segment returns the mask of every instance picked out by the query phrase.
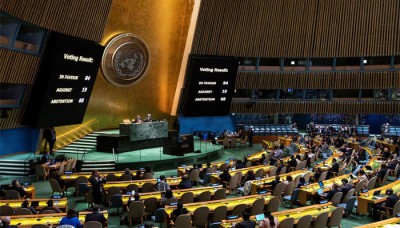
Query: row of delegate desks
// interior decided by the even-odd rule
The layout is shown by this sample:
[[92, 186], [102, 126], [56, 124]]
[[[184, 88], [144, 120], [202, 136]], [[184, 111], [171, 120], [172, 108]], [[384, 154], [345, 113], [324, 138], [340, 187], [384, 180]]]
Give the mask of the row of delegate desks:
[[[46, 214], [26, 215], [22, 215], [10, 216], [11, 220], [11, 224], [10, 225], [18, 226], [20, 228], [31, 227], [32, 225], [41, 224], [52, 226], [58, 226], [62, 218], [66, 216], [66, 213], [55, 213], [53, 214]], [[83, 212], [79, 212], [79, 219], [82, 225], [83, 224], [84, 224], [85, 219], [87, 214], [88, 214], [92, 213], [88, 211], [81, 211]], [[106, 211], [102, 211], [99, 213], [103, 213], [106, 218], [108, 219], [108, 212]]]
[[[239, 172], [243, 174], [243, 176], [250, 170], [254, 170], [254, 174], [258, 169], [263, 169], [264, 173], [266, 173], [274, 168], [276, 168], [275, 166], [263, 165], [259, 165], [257, 166], [251, 166], [246, 168], [238, 169], [231, 169], [229, 172], [231, 176], [232, 176]], [[218, 183], [220, 179], [219, 176], [220, 174], [221, 176], [222, 172], [214, 172], [216, 173], [212, 173], [211, 176], [210, 182], [213, 183]]]
[[[83, 176], [87, 178], [91, 178], [89, 177], [93, 174], [90, 172], [77, 172], [79, 173], [66, 174], [60, 175], [60, 178], [65, 181], [67, 182], [71, 182], [75, 181], [78, 177]], [[102, 175], [106, 176], [109, 174], [113, 174], [117, 177], [119, 178], [126, 172], [122, 171], [112, 171], [108, 172], [103, 172], [99, 173], [101, 177]], [[131, 173], [134, 174], [136, 173], [136, 170], [131, 170]], [[143, 171], [144, 173], [144, 170]]]
[[[245, 156], [248, 161], [251, 161], [256, 160], [261, 158], [263, 154], [267, 156], [267, 152], [262, 150], [253, 154], [248, 154], [250, 155]], [[179, 166], [178, 169], [178, 176], [181, 176], [187, 173], [194, 166]], [[211, 167], [215, 166], [219, 167], [223, 164], [226, 164], [226, 161], [220, 161], [218, 162], [213, 162], [211, 163]], [[234, 165], [234, 161], [233, 160], [229, 160], [229, 164], [227, 165]], [[205, 164], [202, 164], [203, 169], [204, 168], [208, 167], [207, 166], [206, 162]]]
[[[251, 190], [250, 194], [257, 194], [259, 191], [267, 188], [269, 183], [274, 180], [275, 180], [275, 176], [273, 176], [269, 177], [263, 178], [259, 180], [254, 180], [252, 181]], [[282, 181], [286, 180], [288, 176], [291, 176], [294, 181], [297, 176], [302, 176], [307, 172], [311, 172], [307, 170], [297, 170], [299, 171], [295, 171], [280, 175], [280, 180]]]
[[[172, 190], [173, 194], [173, 195], [177, 200], [181, 199], [182, 195], [187, 192], [191, 192], [194, 194], [194, 198], [198, 198], [200, 194], [204, 192], [208, 191], [211, 193], [212, 197], [218, 189], [223, 189], [223, 185], [217, 185], [219, 186], [205, 187], [196, 188], [184, 189], [180, 189]], [[159, 191], [155, 192], [143, 193], [139, 193], [140, 197], [141, 200], [145, 200], [149, 198], [157, 198], [158, 201], [161, 201], [163, 192]], [[122, 198], [124, 205], [127, 205], [131, 195], [122, 195]]]
[[390, 150], [388, 151], [394, 152], [399, 145], [391, 143], [387, 141], [383, 140], [376, 140], [377, 143], [379, 143], [385, 147], [386, 147]]
[[[307, 201], [311, 199], [311, 197], [312, 197], [317, 194], [317, 189], [321, 188], [320, 187], [318, 183], [313, 183], [306, 186], [301, 187], [299, 191], [299, 201], [302, 205], [306, 205]], [[351, 179], [350, 174], [346, 174], [348, 175], [343, 175], [327, 180], [323, 181], [324, 186], [323, 191], [326, 192], [330, 191], [333, 184], [336, 183], [340, 186], [341, 185], [342, 185], [341, 179], [346, 179], [350, 182], [348, 183], [353, 183], [353, 184], [358, 182], [358, 178]]]
[[400, 218], [394, 217], [396, 218], [392, 218], [376, 222], [367, 224], [365, 225], [354, 227], [357, 228], [386, 228], [395, 227], [399, 227], [400, 219]]
[[[387, 197], [385, 194], [386, 190], [390, 188], [393, 189], [394, 194], [395, 193], [399, 193], [400, 191], [400, 180], [396, 181], [378, 188], [373, 189], [369, 191], [366, 193], [360, 193], [360, 196], [358, 196], [358, 205], [357, 210], [358, 208], [358, 213], [363, 214], [368, 214], [368, 211], [369, 205], [375, 205], [381, 203], [385, 201]], [[374, 196], [373, 193], [379, 190], [381, 190], [381, 194], [378, 196]]]
[[[265, 200], [265, 205], [269, 203], [270, 199], [275, 198], [268, 193], [266, 194], [254, 195], [231, 198], [230, 198], [219, 200], [215, 200], [204, 202], [198, 202], [194, 203], [184, 204], [184, 208], [186, 208], [190, 214], [193, 214], [196, 209], [202, 207], [207, 207], [209, 208], [209, 212], [212, 213], [217, 207], [222, 206], [226, 206], [228, 210], [228, 211], [232, 211], [235, 206], [240, 204], [244, 204], [250, 207], [256, 200], [260, 198], [264, 198]], [[176, 206], [166, 206], [164, 211], [165, 211], [169, 218], [171, 218], [172, 213], [175, 208], [176, 210]]]
[[[122, 190], [125, 190], [127, 186], [133, 184], [137, 185], [140, 190], [144, 184], [147, 183], [151, 183], [155, 185], [157, 184], [157, 179], [145, 179], [143, 180], [124, 181], [106, 182], [103, 186], [105, 191], [106, 189], [106, 192], [109, 188], [114, 187], [118, 187]], [[179, 177], [175, 177], [177, 178], [166, 178], [166, 182], [170, 185], [171, 188], [177, 187], [181, 181], [181, 178]]]
[[[26, 200], [24, 199], [20, 199], [16, 200], [0, 200], [0, 206], [2, 206], [6, 205], [11, 207], [15, 210], [19, 208], [21, 208], [21, 204]], [[62, 198], [58, 199], [52, 199], [55, 207], [58, 208], [63, 211], [68, 211], [68, 199], [66, 198]], [[51, 199], [44, 198], [42, 199], [29, 199], [30, 204], [32, 204], [32, 202], [37, 202], [39, 206], [35, 207], [36, 210], [40, 210], [45, 207], [47, 206], [47, 201]]]
[[[318, 215], [322, 213], [327, 212], [329, 213], [330, 218], [331, 214], [336, 208], [335, 206], [331, 205], [331, 203], [327, 203], [325, 204], [308, 206], [304, 207], [276, 212], [273, 212], [272, 215], [277, 218], [279, 222], [280, 222], [287, 218], [294, 218], [295, 222], [294, 222], [296, 225], [300, 218], [307, 215], [311, 215], [314, 221]], [[230, 228], [234, 226], [236, 224], [242, 221], [242, 217], [237, 219], [231, 220], [222, 220], [221, 227]], [[255, 221], [255, 215], [250, 218]]]

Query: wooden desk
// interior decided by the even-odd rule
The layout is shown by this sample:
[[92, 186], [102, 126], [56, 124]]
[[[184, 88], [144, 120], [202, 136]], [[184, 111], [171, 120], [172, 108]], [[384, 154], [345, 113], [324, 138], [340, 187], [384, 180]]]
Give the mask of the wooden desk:
[[[20, 228], [25, 228], [33, 226], [31, 225], [42, 224], [54, 226], [57, 226], [62, 218], [66, 216], [66, 213], [55, 213], [53, 214], [44, 214], [28, 215], [24, 215], [10, 216], [11, 220], [11, 224], [9, 225], [16, 225]], [[92, 213], [88, 211], [81, 211], [83, 212], [79, 212], [79, 219], [81, 222], [81, 224], [84, 224], [85, 219], [86, 215]], [[106, 218], [108, 218], [108, 212], [106, 211], [102, 211], [99, 213], [103, 213]]]
[[314, 171], [318, 169], [318, 168], [322, 168], [321, 169], [323, 172], [328, 170], [332, 167], [333, 163], [333, 158], [334, 158], [338, 159], [340, 156], [341, 155], [337, 154], [334, 153], [331, 157], [327, 158], [324, 162], [320, 162], [320, 163], [314, 166]]
[[[111, 187], [118, 187], [122, 189], [120, 190], [125, 190], [127, 186], [131, 184], [136, 184], [140, 190], [141, 187], [142, 189], [143, 184], [146, 183], [153, 183], [154, 185], [157, 183], [157, 179], [148, 179], [144, 180], [140, 180], [128, 181], [124, 181], [106, 182], [104, 185], [104, 190], [106, 190], [106, 191]], [[178, 186], [181, 181], [181, 178], [179, 177], [175, 178], [167, 178], [166, 180], [168, 184], [172, 187], [174, 187]]]
[[[76, 172], [78, 173], [66, 174], [60, 175], [60, 178], [65, 181], [68, 182], [72, 182], [76, 180], [79, 176], [83, 176], [89, 178], [90, 178], [91, 174], [91, 172]], [[102, 172], [98, 174], [101, 176], [106, 176], [111, 173], [115, 175], [119, 178], [126, 172], [123, 171], [113, 171], [109, 172]], [[134, 176], [136, 174], [136, 170], [131, 170], [131, 172]]]
[[24, 191], [25, 190], [27, 194], [27, 198], [33, 199], [36, 198], [36, 189], [34, 185], [32, 185], [24, 187]]
[[[218, 189], [223, 189], [223, 185], [218, 185], [220, 186], [208, 187], [193, 188], [187, 189], [180, 189], [172, 190], [174, 198], [180, 199], [183, 194], [187, 192], [191, 192], [193, 193], [195, 198], [199, 197], [201, 193], [206, 191], [210, 191], [212, 196], [213, 196]], [[157, 192], [141, 193], [139, 193], [141, 201], [142, 200], [155, 197], [159, 200], [157, 201], [161, 201], [162, 197], [162, 192], [158, 191]], [[128, 205], [127, 204], [131, 195], [122, 195], [122, 197], [124, 205]]]
[[[15, 209], [21, 208], [21, 204], [26, 200], [24, 199], [20, 199], [18, 200], [0, 200], [0, 206], [7, 205]], [[63, 198], [59, 199], [52, 199], [54, 203], [54, 206], [65, 212], [68, 210], [68, 199], [66, 198]], [[35, 209], [37, 210], [41, 210], [42, 208], [47, 206], [47, 201], [50, 199], [46, 198], [42, 198], [44, 199], [30, 199], [29, 201], [30, 203], [34, 202], [38, 202], [39, 204]]]
[[294, 152], [298, 153], [303, 154], [310, 152], [308, 148], [303, 145], [299, 144], [300, 143], [295, 143], [295, 144], [299, 149], [300, 150]]
[[386, 189], [391, 188], [393, 189], [394, 193], [399, 193], [400, 191], [400, 180], [399, 180], [375, 189], [370, 190], [366, 193], [361, 193], [362, 195], [358, 197], [358, 208], [357, 206], [358, 213], [363, 214], [368, 214], [368, 208], [369, 204], [378, 204], [385, 201], [387, 197], [374, 197], [373, 194], [375, 191], [380, 190], [382, 195], [385, 194]]
[[[263, 169], [265, 173], [272, 169], [272, 168], [276, 168], [274, 166], [260, 165], [258, 166], [253, 166], [245, 168], [232, 170], [229, 171], [230, 175], [232, 176], [237, 173], [240, 172], [244, 175], [242, 176], [246, 175], [246, 174], [249, 170], [253, 170], [255, 174], [258, 169]], [[220, 179], [219, 176], [223, 172], [214, 172], [216, 173], [212, 173], [211, 176], [210, 182], [213, 183], [218, 183]]]
[[377, 143], [379, 143], [385, 147], [387, 147], [388, 148], [390, 152], [394, 152], [397, 147], [399, 147], [398, 145], [394, 144], [381, 140], [376, 140]]
[[[317, 189], [321, 188], [320, 187], [318, 183], [314, 183], [307, 186], [301, 188], [299, 192], [299, 202], [305, 206], [307, 202], [313, 195], [317, 194]], [[348, 179], [350, 183], [351, 179], [353, 182], [353, 184], [358, 182], [358, 179], [353, 179], [353, 181], [350, 177], [350, 174], [340, 176], [327, 180], [323, 181], [324, 187], [322, 191], [327, 192], [331, 190], [331, 186], [335, 183], [342, 185], [341, 179]]]
[[[313, 220], [315, 220], [318, 215], [325, 212], [328, 212], [330, 217], [332, 212], [336, 209], [336, 207], [331, 205], [331, 203], [326, 203], [328, 204], [315, 205], [297, 208], [295, 209], [286, 210], [278, 212], [273, 212], [272, 215], [277, 218], [279, 222], [289, 217], [295, 219], [294, 224], [297, 224], [300, 218], [307, 215], [311, 215]], [[238, 219], [230, 220], [222, 220], [221, 227], [231, 228], [234, 225], [242, 221], [242, 217]], [[251, 219], [255, 221], [255, 216], [253, 216], [249, 219]]]
[[[275, 180], [275, 176], [270, 176], [272, 177], [263, 178], [259, 180], [256, 180], [252, 181], [251, 192], [250, 194], [257, 194], [258, 191], [262, 189], [265, 189], [266, 187], [265, 185], [270, 182], [274, 180]], [[294, 171], [289, 173], [283, 174], [285, 175], [280, 175], [281, 181], [286, 180], [288, 176], [290, 176], [294, 179], [293, 180], [298, 176], [303, 176], [309, 170], [297, 170], [299, 171]]]
[[[383, 220], [378, 222], [370, 223], [365, 225], [354, 227], [357, 228], [383, 228], [387, 227], [387, 228], [391, 227], [395, 227], [392, 225], [397, 225], [396, 227], [400, 226], [397, 224], [400, 222], [400, 218], [391, 218], [389, 219]], [[393, 226], [390, 226], [391, 225]]]
[[292, 138], [288, 138], [282, 137], [281, 136], [277, 138], [281, 141], [280, 142], [284, 144], [284, 146], [290, 146], [291, 142], [292, 142]]
[[[216, 200], [204, 202], [198, 202], [194, 203], [186, 204], [183, 206], [192, 214], [197, 208], [201, 207], [206, 206], [209, 208], [209, 212], [212, 213], [217, 207], [222, 206], [227, 206], [228, 210], [229, 211], [233, 210], [234, 207], [239, 204], [245, 204], [250, 207], [253, 203], [256, 200], [262, 197], [264, 197], [265, 201], [265, 204], [269, 204], [268, 203], [273, 197], [268, 192], [267, 194], [246, 196], [231, 198], [220, 200]], [[166, 206], [165, 208], [165, 212], [166, 212], [169, 218], [171, 218], [171, 215], [176, 206]]]
[[250, 161], [257, 160], [261, 158], [263, 154], [267, 155], [268, 154], [267, 151], [261, 150], [263, 151], [256, 152], [256, 153], [245, 156], [249, 162]]
[[[182, 176], [188, 172], [189, 170], [193, 168], [193, 165], [189, 165], [191, 166], [179, 166], [177, 170], [178, 176]], [[227, 163], [224, 161], [218, 161], [220, 162], [215, 162], [211, 163], [211, 166], [209, 167], [217, 166], [218, 169], [220, 165], [221, 167], [221, 165]], [[202, 165], [203, 169], [207, 167], [207, 164], [205, 163], [203, 164]], [[231, 164], [232, 166], [233, 162], [231, 159], [229, 162], [230, 166]]]

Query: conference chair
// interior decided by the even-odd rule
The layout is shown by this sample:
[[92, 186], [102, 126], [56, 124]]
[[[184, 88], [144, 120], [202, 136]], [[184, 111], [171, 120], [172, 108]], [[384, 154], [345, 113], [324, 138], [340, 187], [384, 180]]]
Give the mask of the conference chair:
[[209, 191], [205, 191], [201, 193], [200, 194], [198, 198], [198, 202], [203, 202], [210, 201], [211, 199], [211, 192]]
[[88, 209], [90, 209], [94, 203], [93, 190], [89, 190], [86, 194], [86, 201], [88, 205]]
[[303, 177], [305, 180], [305, 182], [310, 182], [310, 178], [313, 173], [308, 171], [303, 175]]
[[381, 211], [380, 218], [382, 221], [384, 218], [388, 218], [395, 217], [399, 212], [400, 214], [400, 200], [398, 201], [397, 201], [393, 208], [382, 206], [386, 209], [383, 211]]
[[285, 219], [284, 219], [279, 223], [278, 228], [285, 228], [294, 227], [294, 218], [287, 218]]
[[48, 173], [42, 165], [36, 165], [35, 167], [36, 179], [38, 182], [39, 178], [39, 177], [43, 177], [43, 181], [45, 181], [48, 176]]
[[182, 195], [180, 199], [181, 203], [185, 204], [189, 203], [193, 203], [194, 199], [194, 194], [191, 192], [186, 192], [183, 194]]
[[287, 167], [285, 166], [283, 167], [282, 167], [279, 173], [279, 175], [281, 175], [286, 174], [287, 170]]
[[346, 203], [342, 203], [335, 205], [338, 207], [343, 207], [345, 212], [345, 217], [347, 217], [351, 215], [357, 198], [355, 196], [351, 196], [347, 201]]
[[5, 199], [8, 200], [20, 199], [21, 198], [19, 192], [18, 192], [15, 190], [7, 190], [5, 193]]
[[228, 164], [224, 163], [220, 165], [218, 169], [218, 170], [223, 171], [227, 168]]
[[64, 174], [65, 166], [65, 162], [62, 162], [61, 161], [60, 166], [57, 172], [58, 172], [59, 175], [63, 175]]
[[376, 184], [377, 178], [375, 175], [374, 177], [373, 177], [368, 181], [367, 185], [367, 189], [369, 190], [374, 189]]
[[31, 210], [30, 210], [26, 208], [18, 208], [17, 210], [16, 208], [15, 215], [32, 215], [32, 214]]
[[89, 221], [91, 222], [86, 222], [83, 224], [83, 228], [102, 228], [103, 226], [100, 222], [94, 221]]
[[205, 206], [204, 206], [196, 209], [195, 210], [193, 213], [193, 220], [192, 222], [195, 227], [207, 227], [208, 223], [208, 218], [209, 208]]
[[156, 210], [158, 209], [159, 205], [158, 199], [156, 197], [152, 197], [144, 200], [145, 212], [145, 216], [152, 216], [154, 215]]
[[397, 164], [394, 170], [390, 170], [390, 175], [389, 173], [388, 180], [391, 181], [396, 181], [397, 179], [397, 174], [400, 168], [400, 165], [398, 164]]
[[3, 216], [11, 216], [15, 215], [15, 211], [14, 210], [11, 206], [5, 205], [1, 206], [0, 207], [0, 215]]
[[245, 210], [246, 210], [247, 206], [246, 204], [239, 204], [235, 206], [232, 210], [231, 215], [243, 216], [242, 215]]
[[192, 221], [191, 216], [187, 214], [183, 214], [178, 216], [175, 221], [172, 225], [177, 228], [192, 228]]
[[311, 225], [312, 220], [312, 216], [310, 215], [306, 215], [302, 217], [298, 220], [296, 227], [310, 227]]
[[129, 225], [132, 226], [132, 220], [135, 219], [140, 219], [140, 223], [143, 223], [143, 218], [144, 220], [145, 214], [144, 203], [141, 201], [134, 201], [130, 203], [128, 207], [128, 213]]
[[299, 189], [297, 188], [298, 189], [294, 189], [291, 195], [287, 195], [282, 197], [283, 202], [287, 201], [288, 203], [289, 201], [290, 207], [291, 208], [293, 208], [293, 205], [296, 204], [297, 204], [299, 193]]
[[325, 228], [329, 217], [329, 213], [328, 212], [324, 212], [318, 215], [313, 223], [313, 224], [312, 228]]
[[146, 182], [148, 183], [144, 183], [142, 187], [142, 193], [151, 192], [155, 191], [154, 190], [154, 184], [152, 183]]
[[226, 182], [226, 187], [229, 191], [229, 194], [232, 194], [234, 190], [235, 192], [238, 184], [238, 177], [237, 173], [231, 177], [229, 182], [227, 184]]
[[65, 166], [65, 171], [72, 171], [71, 167], [72, 169], [73, 160], [75, 159], [70, 159], [68, 160], [67, 161], [67, 162]]
[[242, 172], [238, 172], [236, 173], [238, 176], [238, 181], [237, 179], [238, 187], [240, 187], [241, 186], [243, 177], [243, 173]]
[[71, 166], [71, 171], [74, 171], [75, 173], [76, 169], [77, 159], [73, 159]]
[[340, 203], [347, 203], [347, 202], [350, 198], [351, 197], [354, 195], [355, 189], [350, 189], [352, 190], [349, 190], [343, 198]]
[[227, 213], [227, 206], [221, 205], [223, 206], [219, 206], [216, 208], [214, 210], [211, 217], [211, 222], [213, 223], [220, 222], [225, 219], [226, 219]]
[[40, 214], [52, 214], [57, 213], [55, 211], [51, 210], [43, 210], [45, 211], [41, 211]]
[[110, 187], [107, 192], [106, 198], [105, 201], [108, 202], [109, 206], [110, 205], [112, 196], [117, 195], [121, 195], [121, 189], [118, 187]]
[[122, 181], [131, 181], [132, 179], [133, 178], [129, 175], [123, 174], [120, 179]]
[[325, 181], [327, 177], [328, 172], [326, 171], [322, 173], [321, 174], [318, 179], [317, 182], [321, 181]]
[[74, 226], [70, 225], [59, 225], [61, 226], [57, 226], [57, 228], [76, 228]]
[[49, 181], [52, 191], [51, 197], [52, 196], [53, 196], [55, 192], [61, 193], [62, 195], [66, 194], [67, 196], [67, 191], [64, 190], [66, 189], [61, 188], [61, 187], [57, 181], [58, 180], [52, 179], [50, 177]]
[[113, 182], [118, 181], [118, 179], [116, 175], [112, 173], [110, 173], [106, 176], [106, 180], [109, 182]]
[[214, 194], [213, 199], [214, 200], [226, 199], [226, 190], [227, 189], [224, 188], [216, 190]]
[[155, 222], [155, 223], [159, 223], [160, 224], [160, 228], [162, 228], [163, 222], [164, 224], [167, 220], [167, 214], [165, 212], [164, 208], [159, 208], [155, 211], [155, 215], [153, 216], [151, 216], [151, 220]]
[[341, 192], [337, 192], [337, 194], [336, 192], [332, 198], [331, 198], [330, 202], [331, 202], [333, 206], [335, 206], [340, 203], [341, 197], [342, 199], [343, 193]]
[[77, 195], [78, 197], [80, 193], [83, 194], [85, 194], [88, 190], [88, 178], [84, 176], [78, 176], [75, 181], [76, 196]]
[[251, 206], [251, 215], [263, 214], [264, 212], [265, 199], [263, 198], [258, 198], [260, 199], [255, 200]]
[[379, 187], [380, 186], [386, 185], [387, 180], [390, 173], [390, 170], [388, 170], [385, 174], [383, 178], [382, 179], [380, 178], [377, 179], [377, 183]]
[[292, 194], [292, 193], [294, 189], [294, 182], [292, 181], [293, 182], [289, 182], [285, 187], [282, 195], [285, 196], [293, 195]]
[[111, 196], [110, 203], [110, 207], [113, 208], [117, 208], [117, 215], [119, 215], [119, 209], [123, 207], [123, 203], [122, 196], [121, 194], [115, 194]]
[[340, 228], [341, 226], [341, 222], [344, 211], [344, 208], [340, 207], [338, 207], [331, 213], [331, 217], [329, 218], [326, 226], [329, 227], [329, 228], [338, 226]]
[[129, 193], [127, 192], [131, 192], [135, 191], [135, 193], [139, 192], [139, 189], [137, 185], [135, 184], [129, 184], [126, 188], [126, 192]]
[[210, 182], [211, 177], [211, 173], [206, 173], [208, 174], [205, 174], [202, 180], [198, 180], [198, 184], [199, 183], [204, 186], [207, 186]]
[[280, 204], [281, 204], [281, 201], [279, 197], [275, 197], [271, 199], [268, 203], [267, 207], [267, 211], [272, 212], [270, 213], [274, 212], [277, 212]]
[[154, 173], [150, 172], [145, 173], [143, 175], [143, 179], [146, 179], [144, 180], [149, 179], [153, 179], [154, 177]]
[[281, 183], [278, 183], [275, 187], [273, 191], [273, 194], [272, 195], [279, 198], [281, 200], [282, 195], [285, 185], [283, 182], [279, 182]]
[[[255, 174], [255, 178], [261, 178], [262, 177], [264, 172], [263, 168], [261, 168], [257, 170]], [[276, 169], [275, 172], [276, 174]]]
[[198, 185], [198, 181], [200, 180], [199, 174], [200, 176], [200, 170], [198, 169], [194, 169], [190, 172], [189, 177], [189, 181], [191, 181], [193, 185]]
[[367, 183], [366, 184], [366, 180], [361, 180], [363, 181], [358, 182], [355, 188], [355, 193], [357, 194], [365, 187]]

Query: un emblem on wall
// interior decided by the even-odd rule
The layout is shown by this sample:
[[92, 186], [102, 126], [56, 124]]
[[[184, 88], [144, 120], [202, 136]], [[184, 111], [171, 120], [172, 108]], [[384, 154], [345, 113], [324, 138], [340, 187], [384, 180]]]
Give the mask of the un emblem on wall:
[[146, 45], [141, 40], [130, 33], [124, 33], [113, 38], [107, 45], [103, 54], [101, 67], [104, 75], [107, 81], [114, 85], [122, 87], [126, 87], [131, 85], [140, 79], [145, 73], [147, 69], [149, 61], [148, 56], [148, 51]]

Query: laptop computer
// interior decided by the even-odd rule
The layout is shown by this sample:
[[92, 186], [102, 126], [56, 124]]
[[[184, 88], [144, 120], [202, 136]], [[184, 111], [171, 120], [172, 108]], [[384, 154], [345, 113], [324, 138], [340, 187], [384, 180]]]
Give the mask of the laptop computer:
[[322, 181], [319, 181], [318, 184], [320, 187], [320, 188], [324, 188], [324, 185]]
[[380, 195], [381, 191], [382, 190], [376, 190], [378, 191], [374, 191], [373, 195], [376, 196]]
[[365, 166], [366, 169], [370, 171], [372, 170], [372, 167], [368, 165], [369, 166]]
[[227, 216], [227, 220], [230, 220], [239, 218], [239, 216], [237, 215], [229, 215], [231, 216]]
[[322, 204], [328, 203], [328, 200], [323, 200], [318, 203]]
[[226, 165], [227, 164], [230, 164], [230, 160], [225, 160]]
[[256, 217], [256, 221], [263, 221], [265, 217], [264, 214], [257, 214]]

